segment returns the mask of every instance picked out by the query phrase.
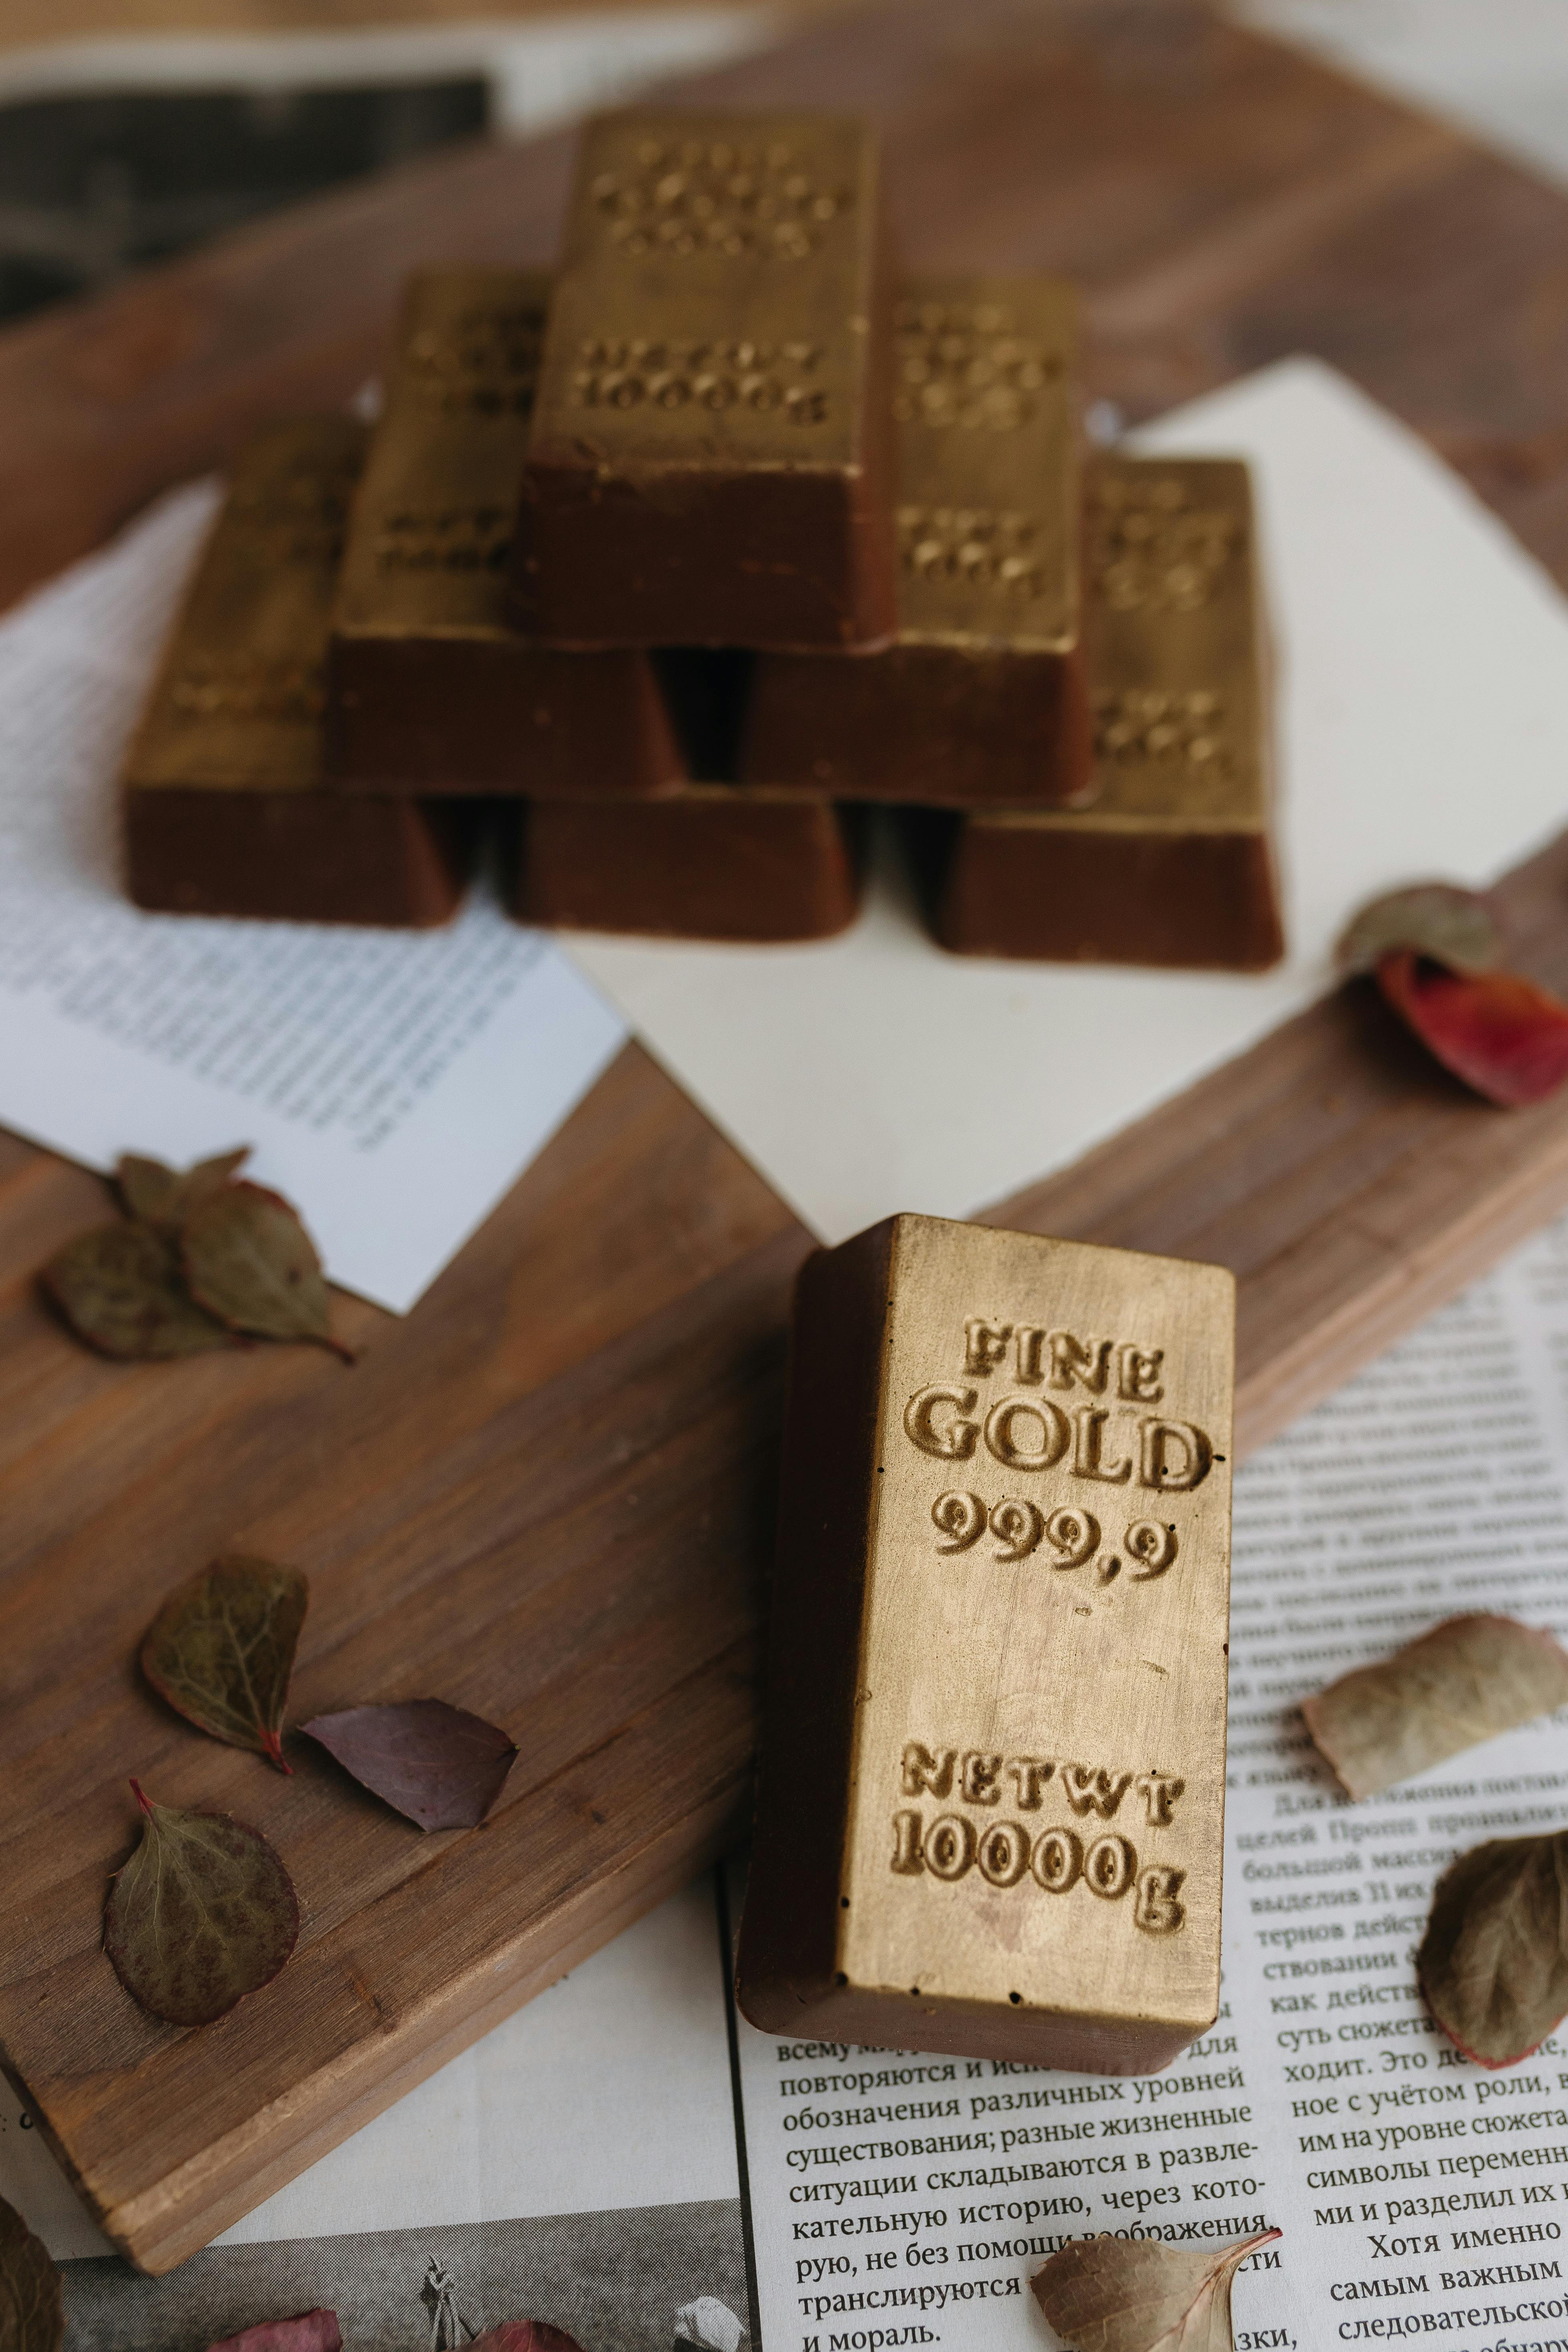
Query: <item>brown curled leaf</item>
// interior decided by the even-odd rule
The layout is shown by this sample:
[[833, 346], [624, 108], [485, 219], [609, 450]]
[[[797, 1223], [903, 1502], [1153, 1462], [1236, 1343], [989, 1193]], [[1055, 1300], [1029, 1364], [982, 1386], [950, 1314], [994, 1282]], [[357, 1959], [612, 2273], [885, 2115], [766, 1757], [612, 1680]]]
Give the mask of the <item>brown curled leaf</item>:
[[1079, 2352], [1234, 2352], [1229, 2298], [1236, 2271], [1244, 2259], [1281, 2234], [1272, 2229], [1202, 2249], [1185, 2249], [1154, 2239], [1082, 2238], [1072, 2241], [1049, 2258], [1030, 2282], [1047, 2323]]
[[123, 1223], [97, 1229], [65, 1245], [42, 1271], [41, 1282], [77, 1334], [102, 1354], [119, 1360], [170, 1360], [239, 1344], [232, 1331], [192, 1299], [186, 1287], [176, 1244], [169, 1236], [144, 1224]]
[[342, 2339], [335, 2312], [321, 2307], [284, 2319], [259, 2323], [209, 2347], [209, 2352], [342, 2352]]
[[476, 1826], [491, 1809], [518, 1751], [507, 1733], [475, 1715], [435, 1698], [363, 1706], [314, 1718], [300, 1727], [321, 1744], [362, 1784], [426, 1831]]
[[159, 1695], [196, 1727], [221, 1741], [263, 1754], [286, 1773], [280, 1734], [295, 1651], [309, 1601], [309, 1581], [299, 1570], [241, 1555], [227, 1555], [179, 1585], [166, 1599], [143, 1640], [140, 1654], [143, 1675]]
[[116, 1182], [129, 1216], [142, 1223], [174, 1230], [197, 1203], [226, 1184], [250, 1154], [250, 1147], [242, 1147], [195, 1164], [183, 1173], [155, 1159], [139, 1155], [122, 1155], [116, 1168]]
[[1487, 1099], [1504, 1107], [1523, 1107], [1547, 1098], [1568, 1078], [1568, 1005], [1531, 982], [1506, 972], [1458, 973], [1410, 951], [1384, 955], [1374, 972], [1380, 992], [1439, 1062]]
[[1551, 1633], [1500, 1616], [1477, 1613], [1446, 1621], [1392, 1656], [1345, 1675], [1304, 1703], [1302, 1710], [1311, 1738], [1353, 1800], [1372, 1796], [1463, 1750], [1568, 1703], [1568, 1656]]
[[468, 2352], [582, 2352], [582, 2348], [569, 2334], [549, 2323], [532, 2319], [501, 2323], [468, 2344]]
[[1488, 1842], [1459, 1856], [1438, 1882], [1415, 1966], [1421, 1988], [1435, 2020], [1464, 2055], [1490, 2069], [1510, 2066], [1530, 2055], [1568, 2012], [1568, 1830], [1552, 1834]]
[[1336, 966], [1344, 976], [1373, 971], [1384, 954], [1408, 950], [1461, 973], [1489, 970], [1500, 961], [1503, 942], [1487, 901], [1474, 891], [1439, 881], [1409, 886], [1376, 898], [1360, 909], [1339, 938], [1334, 952]]
[[0, 2352], [59, 2352], [65, 2338], [60, 2274], [40, 2240], [31, 2232], [22, 2216], [8, 2203], [0, 2198]]
[[293, 1207], [280, 1196], [243, 1179], [204, 1198], [184, 1220], [181, 1241], [185, 1276], [193, 1297], [231, 1328], [261, 1337], [310, 1341], [324, 1346], [352, 1364], [353, 1353], [331, 1334], [331, 1297], [314, 1245]]
[[225, 1813], [157, 1806], [131, 1781], [144, 1817], [142, 1841], [112, 1881], [105, 1909], [105, 1951], [126, 1990], [151, 2013], [181, 2027], [211, 2023], [271, 1980], [288, 1961], [297, 1939], [300, 1919], [295, 1890], [281, 1859], [261, 1832]]

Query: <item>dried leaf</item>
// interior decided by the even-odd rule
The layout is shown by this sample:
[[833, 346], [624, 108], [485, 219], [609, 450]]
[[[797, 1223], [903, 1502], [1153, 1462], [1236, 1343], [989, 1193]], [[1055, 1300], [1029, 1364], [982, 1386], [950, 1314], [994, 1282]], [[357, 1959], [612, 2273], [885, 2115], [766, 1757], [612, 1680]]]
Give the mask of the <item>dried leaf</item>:
[[1360, 910], [1342, 934], [1335, 950], [1336, 966], [1346, 975], [1370, 971], [1388, 953], [1406, 949], [1460, 972], [1477, 972], [1495, 966], [1501, 958], [1501, 937], [1485, 899], [1472, 891], [1441, 881], [1411, 886], [1374, 899]]
[[316, 1717], [300, 1727], [321, 1743], [361, 1783], [426, 1830], [477, 1826], [499, 1794], [518, 1750], [506, 1733], [475, 1715], [435, 1698], [381, 1705], [367, 1705]]
[[229, 1744], [262, 1753], [287, 1773], [280, 1736], [293, 1658], [309, 1601], [309, 1580], [296, 1569], [239, 1555], [227, 1555], [178, 1586], [165, 1601], [144, 1638], [140, 1655], [143, 1674], [161, 1696], [199, 1728]]
[[1378, 1793], [1481, 1741], [1568, 1703], [1568, 1656], [1550, 1633], [1494, 1614], [1473, 1614], [1449, 1619], [1384, 1661], [1347, 1674], [1305, 1702], [1302, 1710], [1311, 1737], [1351, 1796], [1358, 1800]]
[[169, 1237], [142, 1224], [123, 1223], [90, 1231], [67, 1245], [44, 1267], [41, 1281], [78, 1335], [105, 1355], [121, 1360], [168, 1360], [239, 1344], [231, 1331], [195, 1303], [187, 1293], [176, 1245]]
[[292, 1206], [279, 1195], [247, 1181], [230, 1183], [200, 1202], [184, 1221], [182, 1242], [185, 1276], [194, 1298], [234, 1329], [272, 1339], [310, 1340], [329, 1348], [349, 1363], [353, 1353], [331, 1336], [330, 1295], [315, 1248]]
[[1156, 2239], [1075, 2239], [1049, 2258], [1030, 2282], [1034, 2293], [1049, 2325], [1079, 2352], [1234, 2352], [1229, 2297], [1236, 2269], [1247, 2256], [1280, 2235], [1273, 2229], [1203, 2249], [1186, 2250]]
[[322, 2307], [286, 2319], [260, 2323], [209, 2347], [209, 2352], [342, 2352], [342, 2340], [335, 2313]]
[[1486, 1098], [1506, 1107], [1522, 1107], [1546, 1098], [1568, 1077], [1568, 1005], [1527, 980], [1505, 972], [1458, 973], [1410, 951], [1383, 956], [1376, 967], [1376, 980], [1384, 996], [1443, 1065]]
[[1416, 1963], [1421, 1987], [1436, 2021], [1466, 2056], [1493, 2070], [1518, 2063], [1534, 2051], [1568, 2011], [1568, 1836], [1565, 1832], [1484, 1843], [1458, 1858], [1438, 1882]]
[[122, 1155], [115, 1171], [118, 1188], [131, 1218], [174, 1230], [204, 1198], [225, 1186], [250, 1154], [250, 1147], [243, 1147], [195, 1164], [182, 1173], [157, 1160], [139, 1155]]
[[581, 2348], [567, 2332], [537, 2319], [502, 2323], [470, 2342], [467, 2352], [581, 2352]]
[[112, 1882], [105, 1908], [105, 1950], [126, 1990], [150, 2012], [181, 2027], [211, 2023], [276, 1977], [294, 1949], [300, 1925], [298, 1901], [289, 1874], [274, 1848], [259, 1832], [225, 1813], [155, 1806], [132, 1780], [144, 1819], [142, 1841]]
[[64, 2317], [59, 2273], [41, 2242], [30, 2231], [19, 2212], [0, 2198], [0, 2352], [59, 2352], [64, 2339]]

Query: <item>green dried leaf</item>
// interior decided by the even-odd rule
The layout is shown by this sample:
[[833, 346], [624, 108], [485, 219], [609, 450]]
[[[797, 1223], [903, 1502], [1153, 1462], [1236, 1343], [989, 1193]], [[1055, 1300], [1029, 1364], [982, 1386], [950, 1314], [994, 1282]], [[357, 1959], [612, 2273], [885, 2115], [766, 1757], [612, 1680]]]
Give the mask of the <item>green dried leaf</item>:
[[1494, 1614], [1472, 1614], [1448, 1620], [1385, 1660], [1346, 1675], [1304, 1703], [1302, 1711], [1312, 1738], [1352, 1799], [1369, 1797], [1486, 1739], [1568, 1703], [1568, 1656], [1550, 1633]]
[[243, 1147], [200, 1162], [182, 1173], [155, 1159], [136, 1155], [123, 1155], [117, 1165], [116, 1181], [129, 1215], [143, 1223], [174, 1229], [205, 1197], [225, 1186], [249, 1156], [250, 1147]]
[[293, 1951], [300, 1927], [298, 1900], [287, 1869], [261, 1832], [225, 1813], [155, 1806], [133, 1779], [131, 1784], [145, 1816], [142, 1842], [112, 1881], [105, 1909], [105, 1950], [127, 1990], [153, 2014], [181, 2026], [213, 2022], [277, 1976]]
[[352, 1364], [353, 1353], [331, 1334], [331, 1300], [317, 1253], [294, 1209], [278, 1194], [242, 1180], [203, 1200], [186, 1219], [181, 1238], [185, 1275], [193, 1297], [233, 1329], [274, 1339], [309, 1340], [326, 1347]]
[[1503, 942], [1486, 901], [1473, 891], [1443, 882], [1413, 885], [1376, 898], [1360, 910], [1342, 934], [1335, 950], [1336, 967], [1346, 976], [1373, 971], [1385, 954], [1409, 950], [1465, 974], [1489, 970], [1500, 961]]
[[1030, 2281], [1033, 2292], [1049, 2325], [1079, 2352], [1234, 2352], [1229, 2298], [1235, 2273], [1244, 2258], [1281, 2235], [1274, 2229], [1202, 2249], [1184, 2249], [1155, 2239], [1083, 2238], [1072, 2241], [1050, 2258]]
[[177, 1247], [172, 1238], [142, 1223], [118, 1223], [91, 1231], [68, 1244], [46, 1265], [40, 1280], [77, 1334], [105, 1355], [121, 1360], [169, 1360], [237, 1344], [233, 1332], [193, 1300], [186, 1288]]
[[0, 2200], [0, 2352], [59, 2352], [64, 2341], [64, 2317], [59, 2273], [42, 2243], [29, 2230], [22, 2216], [4, 2200]]
[[289, 1770], [281, 1749], [281, 1730], [295, 1650], [309, 1602], [309, 1580], [296, 1569], [242, 1555], [226, 1555], [178, 1586], [166, 1599], [143, 1640], [140, 1654], [142, 1672], [154, 1689], [177, 1711], [216, 1739], [265, 1755], [286, 1773]]
[[1464, 2055], [1491, 2069], [1511, 2065], [1530, 2055], [1568, 2012], [1568, 1830], [1552, 1834], [1488, 1842], [1459, 1857], [1438, 1882], [1416, 1963], [1419, 1982], [1436, 2021]]

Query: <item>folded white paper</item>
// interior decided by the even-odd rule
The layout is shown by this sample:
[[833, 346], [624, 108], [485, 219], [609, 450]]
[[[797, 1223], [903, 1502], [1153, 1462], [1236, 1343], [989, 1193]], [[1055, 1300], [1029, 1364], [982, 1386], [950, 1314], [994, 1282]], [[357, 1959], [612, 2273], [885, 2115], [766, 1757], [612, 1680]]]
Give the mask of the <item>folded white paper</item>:
[[173, 496], [105, 552], [76, 567], [0, 625], [0, 1122], [98, 1169], [129, 1150], [182, 1161], [247, 1142], [256, 1148], [248, 1172], [285, 1193], [307, 1219], [332, 1280], [396, 1311], [405, 1311], [515, 1180], [624, 1040], [621, 1023], [548, 941], [512, 924], [482, 891], [447, 929], [421, 934], [143, 915], [128, 903], [119, 883], [113, 782], [157, 652], [216, 499], [211, 486], [195, 485]]
[[1289, 961], [1258, 979], [950, 959], [924, 940], [896, 871], [879, 870], [863, 920], [840, 940], [803, 947], [734, 949], [574, 937], [572, 958], [616, 1002], [661, 1060], [819, 1235], [831, 1242], [900, 1209], [964, 1216], [1059, 1167], [1254, 1042], [1328, 985], [1333, 937], [1363, 898], [1416, 875], [1489, 880], [1568, 822], [1568, 609], [1550, 578], [1415, 436], [1325, 365], [1305, 359], [1283, 362], [1160, 421], [1131, 445], [1149, 452], [1245, 456], [1255, 467], [1272, 620], [1280, 653], [1279, 722]]

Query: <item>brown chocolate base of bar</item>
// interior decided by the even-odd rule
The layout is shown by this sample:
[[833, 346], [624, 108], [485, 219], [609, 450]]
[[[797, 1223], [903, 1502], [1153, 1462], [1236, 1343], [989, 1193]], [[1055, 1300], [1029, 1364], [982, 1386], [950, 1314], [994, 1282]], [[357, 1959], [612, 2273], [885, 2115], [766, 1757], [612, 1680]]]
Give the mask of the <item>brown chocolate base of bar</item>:
[[831, 936], [853, 921], [859, 901], [858, 828], [851, 816], [819, 796], [721, 785], [695, 785], [671, 795], [614, 809], [566, 802], [541, 803], [520, 811], [510, 830], [508, 902], [519, 919], [530, 924], [734, 942], [784, 942]]
[[994, 2019], [963, 2003], [945, 2003], [897, 1987], [871, 1992], [837, 1987], [831, 1979], [768, 1978], [755, 1959], [736, 1985], [739, 2007], [751, 2023], [765, 2032], [830, 2042], [858, 2042], [870, 2049], [895, 2048], [1121, 2077], [1155, 2074], [1173, 2063], [1214, 2021], [1213, 2017], [1176, 2028], [1110, 2016], [1100, 2019], [1026, 2013]]
[[400, 790], [429, 794], [500, 793], [597, 800], [664, 791], [684, 781], [688, 772], [648, 655], [639, 652], [561, 653], [515, 639], [344, 637], [334, 638], [329, 658], [326, 733], [327, 780], [334, 786], [374, 791]]
[[602, 482], [587, 469], [555, 472], [537, 467], [527, 479], [510, 611], [514, 625], [555, 646], [585, 648], [648, 646], [838, 648], [887, 645], [896, 627], [891, 517], [872, 504], [856, 502], [842, 478], [802, 470], [717, 477], [677, 470], [638, 483]]
[[1080, 804], [1092, 795], [1093, 730], [1081, 656], [980, 650], [906, 642], [879, 654], [831, 656], [763, 655], [755, 663], [739, 772], [745, 781], [805, 786], [841, 797], [954, 807]]
[[470, 866], [476, 828], [472, 812], [457, 803], [430, 807], [408, 798], [311, 792], [132, 786], [123, 794], [128, 891], [135, 905], [154, 912], [427, 929], [443, 923], [456, 912]]
[[905, 819], [931, 931], [941, 945], [953, 953], [1057, 961], [1094, 961], [1171, 968], [1261, 971], [1279, 961], [1285, 947], [1268, 836], [1260, 830], [1177, 830], [1163, 835], [1136, 823], [1119, 826], [1032, 819], [1010, 812], [953, 819], [912, 813]]

